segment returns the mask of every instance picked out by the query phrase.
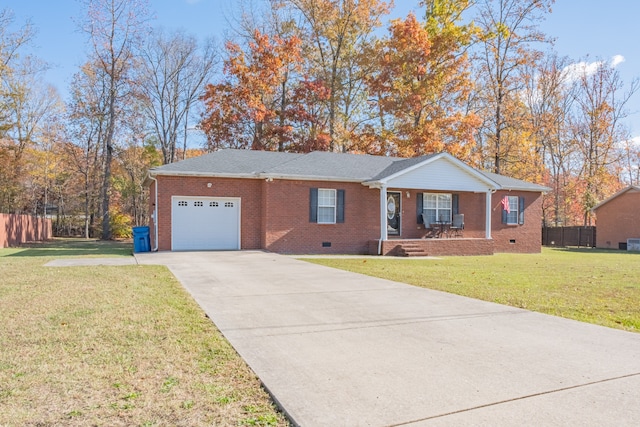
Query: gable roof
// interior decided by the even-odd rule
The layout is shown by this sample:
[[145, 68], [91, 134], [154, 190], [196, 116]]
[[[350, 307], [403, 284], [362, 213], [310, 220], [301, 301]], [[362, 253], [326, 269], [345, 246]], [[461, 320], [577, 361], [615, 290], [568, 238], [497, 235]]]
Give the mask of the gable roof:
[[640, 186], [637, 186], [631, 185], [617, 192], [611, 196], [594, 206], [591, 210], [594, 212], [603, 205], [609, 202], [625, 193], [626, 193], [630, 191], [635, 192], [640, 192]]
[[477, 170], [469, 166], [448, 153], [440, 153], [431, 155], [412, 158], [400, 159], [384, 171], [363, 184], [373, 187], [392, 183], [394, 179], [435, 162], [438, 160], [443, 159], [461, 171], [473, 177], [477, 181], [481, 182], [486, 185], [491, 189], [498, 189], [499, 187], [496, 182], [483, 175]]
[[165, 175], [170, 176], [196, 176], [263, 179], [267, 178], [351, 182], [357, 182], [372, 186], [385, 183], [393, 178], [440, 159], [446, 159], [457, 167], [472, 175], [478, 180], [487, 184], [489, 188], [543, 192], [550, 190], [542, 186], [511, 178], [474, 169], [447, 153], [442, 153], [411, 158], [407, 158], [327, 152], [312, 152], [303, 154], [233, 149], [224, 149], [215, 152], [150, 169], [149, 176]]

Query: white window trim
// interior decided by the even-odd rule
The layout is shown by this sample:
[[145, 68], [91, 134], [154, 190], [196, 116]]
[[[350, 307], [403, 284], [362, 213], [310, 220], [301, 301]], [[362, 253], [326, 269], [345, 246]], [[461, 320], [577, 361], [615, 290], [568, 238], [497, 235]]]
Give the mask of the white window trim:
[[[337, 208], [337, 189], [318, 188], [318, 192], [317, 215], [317, 224], [336, 224]], [[324, 191], [329, 191], [333, 192], [333, 196], [334, 204], [332, 205], [321, 205], [321, 198], [320, 194]], [[322, 221], [320, 212], [322, 208], [333, 208], [333, 221]]]
[[[436, 221], [439, 221], [439, 210], [447, 210], [450, 212], [450, 216], [448, 220], [449, 222], [452, 221], [453, 211], [453, 197], [452, 193], [423, 193], [423, 207], [422, 205], [423, 212], [426, 212], [428, 208], [426, 206], [428, 196], [436, 196]], [[438, 205], [438, 196], [442, 196], [440, 195], [445, 195], [449, 196], [449, 200], [450, 204], [448, 208], [440, 208]], [[428, 209], [433, 209], [432, 207]]]
[[[507, 214], [507, 220], [504, 225], [515, 226], [519, 225], [519, 219], [520, 215], [519, 208], [519, 196], [505, 196], [508, 197], [509, 203], [510, 212], [508, 213]], [[514, 214], [515, 211], [514, 219], [514, 223], [510, 221], [510, 216]], [[512, 199], [515, 199], [515, 209], [513, 208], [514, 204], [512, 203]]]

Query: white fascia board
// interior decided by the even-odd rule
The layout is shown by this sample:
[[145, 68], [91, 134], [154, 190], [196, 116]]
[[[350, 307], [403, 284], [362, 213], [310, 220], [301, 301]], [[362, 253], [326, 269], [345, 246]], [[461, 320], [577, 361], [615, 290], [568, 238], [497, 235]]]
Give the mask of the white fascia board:
[[196, 177], [221, 178], [235, 178], [256, 179], [260, 179], [260, 176], [257, 174], [242, 174], [222, 173], [200, 172], [167, 171], [154, 171], [149, 171], [149, 176], [173, 176]]
[[541, 185], [539, 189], [533, 189], [529, 187], [507, 186], [502, 186], [498, 189], [502, 190], [513, 191], [538, 192], [545, 194], [552, 190], [550, 189], [552, 188], [542, 186]]
[[346, 182], [361, 183], [363, 179], [352, 178], [332, 177], [320, 176], [272, 174], [266, 173], [242, 174], [222, 173], [200, 172], [188, 172], [166, 171], [153, 171], [149, 171], [149, 176], [173, 176], [196, 177], [221, 178], [233, 178], [256, 179], [274, 179], [289, 180], [312, 181]]

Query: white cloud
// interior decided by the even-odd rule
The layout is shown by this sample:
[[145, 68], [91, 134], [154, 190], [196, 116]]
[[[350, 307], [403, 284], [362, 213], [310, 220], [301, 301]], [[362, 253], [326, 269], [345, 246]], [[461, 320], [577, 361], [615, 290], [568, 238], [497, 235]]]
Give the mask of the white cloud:
[[623, 62], [625, 62], [625, 57], [621, 55], [616, 55], [612, 57], [611, 62], [611, 66], [615, 68], [618, 65]]
[[590, 63], [584, 62], [578, 62], [570, 65], [566, 67], [563, 71], [567, 80], [572, 81], [576, 80], [583, 75], [591, 75], [595, 73], [597, 69], [602, 63], [601, 61], [595, 61]]
[[[585, 75], [590, 76], [594, 74], [600, 66], [606, 62], [604, 61], [599, 61], [587, 62], [581, 61], [567, 66], [563, 71], [565, 78], [568, 82], [572, 82]], [[625, 61], [625, 56], [617, 54], [610, 59], [609, 65], [614, 68]]]

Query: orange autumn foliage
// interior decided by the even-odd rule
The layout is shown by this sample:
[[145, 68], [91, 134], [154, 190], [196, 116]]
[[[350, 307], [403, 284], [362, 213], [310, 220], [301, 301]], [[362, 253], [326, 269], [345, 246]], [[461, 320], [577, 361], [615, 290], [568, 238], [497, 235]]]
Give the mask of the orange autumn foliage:
[[322, 82], [293, 78], [300, 70], [301, 58], [300, 39], [295, 36], [285, 38], [265, 35], [256, 29], [246, 52], [237, 44], [228, 41], [226, 45], [228, 57], [224, 65], [224, 80], [217, 84], [211, 84], [206, 87], [203, 99], [206, 109], [200, 125], [207, 137], [209, 151], [223, 147], [286, 151], [308, 151], [316, 149], [324, 149], [327, 143], [325, 133], [312, 107], [329, 96]]
[[469, 76], [467, 56], [455, 50], [456, 42], [445, 36], [430, 35], [428, 29], [411, 14], [405, 20], [393, 20], [390, 29], [390, 36], [376, 45], [375, 70], [366, 80], [370, 92], [376, 96], [377, 107], [389, 120], [388, 127], [374, 132], [370, 129], [361, 135], [361, 143], [372, 140], [373, 132], [388, 137], [386, 151], [398, 156], [407, 157], [446, 151], [459, 158], [469, 161], [474, 143], [474, 133], [479, 124], [479, 118], [464, 109], [472, 87]]

